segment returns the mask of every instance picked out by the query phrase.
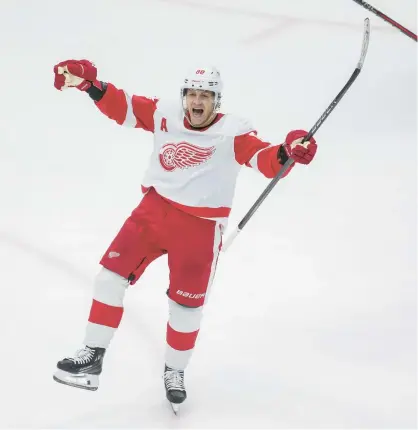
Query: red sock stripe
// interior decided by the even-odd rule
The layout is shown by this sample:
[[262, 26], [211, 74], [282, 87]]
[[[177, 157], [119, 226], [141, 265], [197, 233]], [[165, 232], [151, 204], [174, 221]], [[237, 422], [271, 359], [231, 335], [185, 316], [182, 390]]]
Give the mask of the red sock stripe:
[[189, 350], [194, 348], [195, 344], [199, 331], [199, 330], [193, 331], [195, 332], [184, 333], [176, 331], [167, 323], [167, 335], [166, 339], [169, 346], [176, 350], [183, 351]]
[[114, 328], [118, 328], [122, 318], [123, 312], [123, 307], [117, 307], [108, 305], [93, 299], [89, 317], [88, 321], [93, 323], [110, 327]]

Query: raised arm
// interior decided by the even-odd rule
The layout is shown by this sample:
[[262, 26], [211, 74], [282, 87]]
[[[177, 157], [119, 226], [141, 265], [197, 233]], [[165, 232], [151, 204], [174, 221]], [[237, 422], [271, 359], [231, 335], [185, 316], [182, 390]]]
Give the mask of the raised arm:
[[137, 128], [141, 128], [147, 131], [154, 132], [154, 113], [157, 106], [158, 100], [136, 95], [132, 96], [128, 95], [125, 91], [116, 88], [113, 84], [104, 82], [97, 80], [97, 69], [94, 64], [87, 60], [67, 60], [58, 64], [54, 67], [55, 79], [54, 85], [59, 90], [74, 87], [81, 91], [86, 91], [94, 101], [99, 110], [105, 115], [116, 122], [120, 125]]
[[[254, 169], [258, 171], [268, 178], [274, 178], [290, 156], [294, 159], [296, 163], [309, 164], [316, 152], [317, 148], [315, 139], [311, 138], [311, 140], [303, 144], [301, 142], [304, 136], [308, 134], [305, 130], [295, 130], [288, 133], [284, 143], [277, 145], [272, 145], [271, 143], [264, 141], [257, 137], [257, 132], [254, 130], [247, 133], [236, 136], [234, 142], [235, 157], [238, 163]], [[283, 177], [287, 175], [294, 166], [293, 164]]]

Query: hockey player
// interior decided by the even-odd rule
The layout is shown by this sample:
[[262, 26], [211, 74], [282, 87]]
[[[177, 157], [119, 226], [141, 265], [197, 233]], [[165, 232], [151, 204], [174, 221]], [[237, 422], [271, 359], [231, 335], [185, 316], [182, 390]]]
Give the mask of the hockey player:
[[169, 314], [166, 336], [165, 366], [163, 375], [167, 399], [176, 406], [186, 399], [184, 371], [192, 354], [199, 331], [203, 311], [214, 276], [222, 241], [222, 235], [231, 208], [237, 175], [243, 165], [253, 168], [268, 178], [273, 178], [289, 157], [302, 164], [310, 164], [318, 148], [314, 139], [301, 143], [307, 132], [302, 130], [290, 131], [283, 144], [273, 145], [260, 139], [250, 122], [234, 115], [221, 113], [222, 81], [219, 71], [212, 67], [197, 68], [187, 75], [181, 87], [179, 102], [173, 104], [163, 100], [127, 94], [110, 83], [97, 80], [97, 69], [89, 60], [66, 60], [54, 66], [55, 79], [54, 86], [59, 90], [72, 87], [87, 93], [101, 112], [120, 125], [144, 129], [154, 134], [154, 148], [144, 180], [142, 200], [127, 219], [100, 261], [102, 267], [95, 279], [92, 302], [82, 349], [74, 355], [58, 362], [54, 379], [59, 382], [81, 388], [97, 390], [105, 353], [122, 318], [124, 296], [127, 288], [136, 283], [150, 262], [167, 253], [170, 276], [168, 292]]

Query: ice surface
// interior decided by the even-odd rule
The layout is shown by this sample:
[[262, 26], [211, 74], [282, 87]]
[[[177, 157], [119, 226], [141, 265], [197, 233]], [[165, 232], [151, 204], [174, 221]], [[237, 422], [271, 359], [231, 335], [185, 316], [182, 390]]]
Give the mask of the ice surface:
[[[416, 43], [349, 0], [264, 0], [194, 1], [96, 0], [63, 2], [2, 0], [0, 13], [1, 63], [0, 144], [0, 304], [1, 342], [0, 427], [7, 428], [409, 428], [416, 427], [417, 129]], [[228, 251], [222, 256], [195, 353], [186, 376], [189, 399], [176, 418], [164, 398], [162, 375], [167, 307], [165, 292], [169, 276], [165, 258], [154, 263], [127, 296], [125, 318], [107, 356], [100, 389], [94, 393], [65, 387], [52, 381], [56, 360], [80, 347], [91, 298], [91, 286], [102, 253], [140, 198], [140, 184], [151, 150], [152, 137], [143, 131], [120, 128], [99, 113], [87, 96], [75, 90], [60, 93], [53, 88], [52, 65], [67, 58], [89, 58], [97, 64], [101, 79], [113, 82], [133, 94], [178, 96], [183, 71], [197, 64], [216, 64], [225, 79], [224, 109], [250, 117], [263, 138], [279, 143], [291, 128], [310, 128], [351, 75], [360, 54], [363, 18], [371, 17], [371, 40], [363, 71], [353, 87], [316, 135], [320, 147], [314, 164], [297, 167], [287, 179], [281, 181]], [[249, 169], [242, 169], [229, 227], [234, 227], [269, 182]], [[416, 1], [372, 0], [372, 4], [416, 32]]]

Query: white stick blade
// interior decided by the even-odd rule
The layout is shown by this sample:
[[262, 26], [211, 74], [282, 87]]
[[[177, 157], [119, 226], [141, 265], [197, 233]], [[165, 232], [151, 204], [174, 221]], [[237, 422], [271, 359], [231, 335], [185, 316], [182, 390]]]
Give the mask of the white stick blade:
[[365, 18], [364, 22], [364, 26], [363, 41], [361, 55], [358, 64], [357, 68], [361, 69], [363, 65], [367, 52], [369, 43], [370, 35], [370, 22], [369, 18]]
[[226, 252], [227, 250], [230, 246], [241, 230], [238, 228], [236, 228], [229, 236], [223, 244], [222, 247], [222, 251]]

